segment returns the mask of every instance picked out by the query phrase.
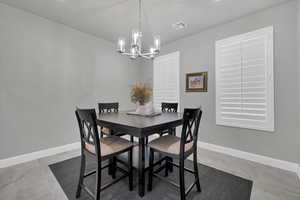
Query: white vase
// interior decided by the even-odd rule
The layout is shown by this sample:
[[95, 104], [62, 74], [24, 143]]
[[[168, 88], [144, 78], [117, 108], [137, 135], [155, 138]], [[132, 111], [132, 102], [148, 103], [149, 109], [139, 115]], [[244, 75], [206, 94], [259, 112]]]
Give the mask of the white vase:
[[137, 103], [137, 106], [136, 113], [144, 115], [142, 114], [146, 114], [146, 105], [142, 105], [139, 103]]
[[153, 103], [151, 102], [148, 103], [143, 105], [140, 105], [138, 102], [137, 106], [136, 113], [143, 115], [145, 115], [152, 114], [154, 111], [153, 107]]

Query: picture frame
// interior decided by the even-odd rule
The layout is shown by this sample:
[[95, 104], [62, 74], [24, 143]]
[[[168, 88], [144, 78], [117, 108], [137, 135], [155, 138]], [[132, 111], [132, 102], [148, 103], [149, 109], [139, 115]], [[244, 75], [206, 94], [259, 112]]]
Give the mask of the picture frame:
[[209, 72], [198, 72], [196, 73], [190, 73], [186, 74], [186, 92], [207, 92], [208, 73]]

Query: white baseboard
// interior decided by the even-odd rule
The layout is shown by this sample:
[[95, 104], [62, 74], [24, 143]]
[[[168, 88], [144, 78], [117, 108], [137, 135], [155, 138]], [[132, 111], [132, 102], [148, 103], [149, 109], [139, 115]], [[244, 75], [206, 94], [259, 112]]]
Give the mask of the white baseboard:
[[296, 163], [280, 160], [269, 157], [251, 153], [246, 152], [234, 149], [221, 146], [198, 141], [198, 147], [212, 151], [214, 151], [220, 153], [226, 154], [243, 159], [259, 163], [265, 165], [293, 172], [298, 174], [298, 175], [300, 179], [300, 166]]
[[14, 157], [9, 158], [0, 160], [0, 168], [3, 168], [19, 164], [30, 161], [45, 157], [69, 151], [80, 148], [80, 142], [76, 142], [76, 143], [69, 144], [52, 148], [34, 152], [26, 154], [21, 155]]
[[[229, 155], [243, 159], [255, 162], [269, 166], [293, 172], [297, 174], [300, 180], [300, 166], [296, 163], [280, 160], [269, 157], [246, 152], [234, 149], [221, 146], [198, 141], [198, 147], [212, 151]], [[21, 155], [14, 157], [9, 158], [0, 160], [0, 168], [3, 168], [15, 165], [45, 157], [73, 150], [80, 148], [80, 141], [75, 143], [69, 144], [61, 146], [43, 150], [31, 153]]]

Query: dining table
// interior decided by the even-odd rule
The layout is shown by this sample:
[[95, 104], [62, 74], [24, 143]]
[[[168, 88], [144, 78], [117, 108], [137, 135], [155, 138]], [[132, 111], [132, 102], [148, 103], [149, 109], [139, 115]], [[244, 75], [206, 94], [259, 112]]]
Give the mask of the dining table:
[[97, 125], [113, 130], [112, 132], [123, 132], [137, 139], [137, 143], [136, 147], [137, 151], [136, 161], [137, 165], [136, 167], [138, 172], [138, 193], [141, 198], [145, 195], [145, 183], [146, 159], [148, 156], [146, 152], [147, 145], [146, 142], [146, 138], [151, 135], [159, 133], [166, 130], [173, 129], [183, 124], [182, 113], [160, 113], [156, 115], [150, 116], [131, 115], [129, 111], [121, 111], [114, 113], [114, 112], [102, 114], [97, 115]]

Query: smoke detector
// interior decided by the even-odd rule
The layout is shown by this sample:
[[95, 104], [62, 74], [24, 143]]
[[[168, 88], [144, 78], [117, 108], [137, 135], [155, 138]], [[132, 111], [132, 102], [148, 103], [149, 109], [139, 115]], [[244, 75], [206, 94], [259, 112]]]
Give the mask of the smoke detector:
[[172, 27], [176, 30], [180, 30], [186, 28], [186, 24], [183, 22], [179, 22], [172, 24]]

